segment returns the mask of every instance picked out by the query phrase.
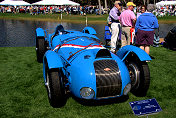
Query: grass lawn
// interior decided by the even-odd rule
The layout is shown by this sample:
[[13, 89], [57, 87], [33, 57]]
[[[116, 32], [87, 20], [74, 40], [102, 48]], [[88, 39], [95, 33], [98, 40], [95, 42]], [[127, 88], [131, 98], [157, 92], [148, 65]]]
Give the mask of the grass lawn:
[[47, 93], [44, 84], [42, 74], [42, 64], [37, 63], [36, 58], [35, 47], [0, 47], [0, 118], [19, 117], [29, 117], [33, 118], [37, 117], [56, 118], [118, 118], [136, 118], [133, 113], [131, 108], [128, 102], [147, 99], [156, 98], [163, 111], [158, 114], [152, 115], [148, 117], [153, 118], [176, 118], [176, 60], [176, 52], [166, 49], [162, 47], [157, 48], [151, 47], [151, 55], [155, 58], [149, 64], [150, 69], [151, 73], [151, 84], [148, 93], [146, 97], [136, 97], [130, 93], [129, 95], [129, 99], [123, 102], [116, 102], [112, 104], [93, 106], [88, 106], [80, 104], [76, 100], [71, 97], [68, 99], [67, 103], [64, 107], [56, 109], [51, 107], [48, 102]]
[[[33, 20], [48, 21], [61, 21], [61, 14], [48, 14], [44, 15], [44, 14], [35, 15], [31, 15], [28, 13], [25, 14], [21, 13], [13, 14], [15, 13], [0, 13], [0, 18], [3, 19], [11, 19], [26, 20]], [[82, 23], [84, 23], [86, 19], [86, 16], [76, 15], [68, 15], [64, 13], [62, 15], [62, 21], [67, 22]], [[107, 22], [107, 18], [108, 16], [107, 14], [103, 15], [88, 14], [87, 17], [88, 21], [94, 23], [103, 23]]]
[[[42, 15], [44, 14], [34, 15], [30, 15], [29, 13], [23, 14], [25, 13], [16, 13], [18, 14], [10, 13], [0, 13], [0, 19], [9, 19], [26, 20], [33, 20], [50, 21], [59, 21], [60, 23], [61, 19], [61, 14], [50, 14]], [[86, 16], [74, 15], [68, 15], [64, 13], [62, 15], [62, 21], [65, 22], [83, 23], [85, 22], [86, 18]], [[100, 15], [92, 14], [88, 14], [87, 17], [89, 23], [106, 23], [107, 21], [108, 14]], [[158, 22], [161, 23], [176, 23], [176, 16], [167, 16], [163, 17], [158, 17]]]

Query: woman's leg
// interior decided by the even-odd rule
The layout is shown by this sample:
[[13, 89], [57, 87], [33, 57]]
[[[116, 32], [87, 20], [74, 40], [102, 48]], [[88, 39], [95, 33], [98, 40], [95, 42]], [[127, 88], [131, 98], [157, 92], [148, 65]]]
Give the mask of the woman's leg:
[[140, 49], [144, 50], [144, 46], [140, 46]]
[[145, 51], [149, 56], [150, 48], [149, 46], [145, 46]]

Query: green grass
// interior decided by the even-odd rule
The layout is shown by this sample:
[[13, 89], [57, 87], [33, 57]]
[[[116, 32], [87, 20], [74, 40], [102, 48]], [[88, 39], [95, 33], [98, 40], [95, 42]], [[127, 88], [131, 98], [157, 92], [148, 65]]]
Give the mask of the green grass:
[[176, 20], [176, 16], [165, 16], [163, 17], [157, 17], [159, 21], [160, 20], [169, 20], [167, 19], [172, 20], [174, 20], [172, 21]]
[[176, 23], [176, 16], [165, 16], [163, 17], [157, 17], [157, 20], [158, 18], [159, 23]]
[[[20, 20], [18, 19], [25, 20], [38, 20], [55, 21], [61, 21], [61, 14], [50, 14], [42, 15], [44, 14], [34, 15], [30, 15], [29, 13], [23, 14], [25, 13], [16, 13], [18, 14], [10, 13], [0, 13], [0, 18], [3, 19], [16, 19]], [[64, 13], [63, 13], [62, 17], [62, 21], [67, 22], [73, 22], [80, 23], [85, 22], [86, 18], [85, 16], [75, 15], [68, 15]], [[106, 23], [107, 21], [108, 14], [101, 15], [89, 14], [87, 16], [88, 22], [97, 23]], [[176, 16], [167, 16], [163, 17], [158, 17], [159, 24], [160, 23], [176, 23]]]
[[[61, 21], [61, 14], [49, 14], [43, 15], [45, 14], [33, 15], [28, 14], [30, 13], [23, 14], [25, 13], [16, 13], [18, 14], [10, 13], [0, 13], [0, 18], [3, 19], [22, 19], [23, 21], [23, 19], [27, 20], [25, 19], [32, 20], [40, 20], [55, 21]], [[84, 22], [85, 22], [86, 18], [86, 16], [76, 15], [68, 15], [64, 13], [62, 15], [62, 21], [75, 22], [79, 22], [77, 23]], [[97, 15], [93, 14], [91, 15], [89, 14], [87, 15], [88, 21], [93, 22], [106, 22], [108, 15], [109, 14], [101, 15]]]
[[53, 118], [106, 118], [136, 118], [133, 113], [128, 102], [147, 99], [156, 98], [163, 111], [157, 114], [149, 116], [151, 118], [175, 118], [176, 116], [176, 68], [176, 52], [166, 49], [162, 47], [156, 48], [151, 47], [151, 54], [154, 58], [149, 64], [151, 75], [151, 84], [148, 93], [146, 97], [136, 97], [130, 93], [127, 101], [123, 102], [104, 105], [94, 106], [89, 106], [83, 105], [79, 103], [71, 97], [68, 99], [67, 103], [64, 107], [56, 109], [51, 107], [48, 102], [47, 93], [44, 84], [42, 74], [42, 64], [36, 62], [35, 47], [0, 47], [0, 118], [19, 117], [27, 117], [36, 118], [40, 117]]

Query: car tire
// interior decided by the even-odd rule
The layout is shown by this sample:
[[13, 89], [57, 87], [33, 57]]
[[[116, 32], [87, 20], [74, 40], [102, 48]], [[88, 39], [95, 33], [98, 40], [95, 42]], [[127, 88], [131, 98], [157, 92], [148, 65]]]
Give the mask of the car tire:
[[66, 95], [65, 88], [63, 80], [64, 79], [63, 76], [61, 69], [47, 69], [46, 74], [46, 84], [45, 84], [47, 89], [48, 97], [50, 104], [53, 108], [58, 108], [63, 107], [66, 103], [67, 100]]
[[132, 93], [136, 96], [141, 97], [146, 96], [147, 92], [149, 88], [150, 82], [150, 73], [148, 65], [146, 62], [143, 62], [136, 58], [135, 60], [131, 61], [130, 60], [127, 64], [127, 67], [129, 71], [131, 82], [132, 87], [131, 89], [131, 93]]
[[36, 43], [36, 49], [37, 61], [40, 63], [44, 62], [43, 61], [43, 57], [46, 50], [45, 45], [45, 39], [43, 38], [37, 38]]

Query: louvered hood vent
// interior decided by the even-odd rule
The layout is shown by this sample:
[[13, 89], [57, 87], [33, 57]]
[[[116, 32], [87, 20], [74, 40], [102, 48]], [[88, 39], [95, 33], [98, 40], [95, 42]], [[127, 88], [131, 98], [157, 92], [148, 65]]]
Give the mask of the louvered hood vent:
[[118, 66], [116, 62], [117, 61], [111, 60], [97, 60], [99, 61], [95, 61], [94, 64], [95, 71], [96, 77], [96, 82], [97, 92], [96, 96], [97, 98], [101, 98], [112, 97], [120, 95], [122, 86], [122, 83], [119, 70]]

